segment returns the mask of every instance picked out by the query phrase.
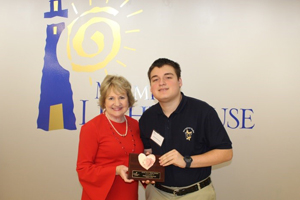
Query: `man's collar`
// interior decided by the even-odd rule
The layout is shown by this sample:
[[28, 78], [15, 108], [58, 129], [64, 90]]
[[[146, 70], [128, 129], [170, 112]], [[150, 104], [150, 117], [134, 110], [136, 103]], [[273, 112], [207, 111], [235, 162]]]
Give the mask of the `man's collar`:
[[[186, 105], [187, 99], [183, 92], [181, 92], [181, 99], [179, 104], [175, 111], [172, 113], [180, 113], [184, 107], [185, 103]], [[159, 103], [158, 102], [155, 106], [155, 111], [159, 114], [164, 114], [162, 109]]]

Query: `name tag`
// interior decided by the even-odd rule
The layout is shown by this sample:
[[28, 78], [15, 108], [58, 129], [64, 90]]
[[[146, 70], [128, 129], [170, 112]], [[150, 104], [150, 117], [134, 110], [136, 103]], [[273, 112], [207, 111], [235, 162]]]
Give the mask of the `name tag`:
[[163, 137], [158, 133], [157, 133], [154, 129], [150, 138], [156, 143], [160, 146], [162, 145], [164, 138], [165, 137]]

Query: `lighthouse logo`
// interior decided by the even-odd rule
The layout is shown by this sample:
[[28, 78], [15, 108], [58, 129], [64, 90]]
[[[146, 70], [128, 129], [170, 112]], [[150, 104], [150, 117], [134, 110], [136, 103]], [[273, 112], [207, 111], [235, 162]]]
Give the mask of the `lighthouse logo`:
[[[37, 122], [37, 128], [48, 131], [63, 129], [72, 130], [76, 130], [76, 117], [74, 113], [74, 108], [72, 84], [70, 80], [70, 72], [94, 74], [100, 70], [104, 73], [108, 75], [108, 67], [112, 62], [122, 67], [126, 67], [127, 64], [116, 58], [121, 50], [132, 51], [137, 50], [133, 47], [122, 45], [123, 34], [140, 33], [139, 29], [122, 30], [120, 23], [113, 18], [120, 13], [119, 9], [125, 9], [130, 0], [121, 1], [118, 9], [109, 5], [111, 3], [107, 0], [101, 2], [97, 1], [97, 5], [93, 5], [93, 0], [86, 1], [89, 5], [88, 9], [80, 13], [78, 11], [78, 7], [73, 3], [66, 4], [69, 9], [63, 9], [62, 0], [50, 0], [50, 11], [44, 13], [44, 18], [53, 19], [57, 22], [57, 18], [63, 20], [69, 18], [71, 11], [76, 17], [67, 24], [63, 22], [55, 23], [47, 25], [46, 30], [47, 35], [46, 40], [44, 62], [41, 81], [41, 89]], [[70, 69], [59, 62], [57, 47], [62, 35], [68, 37], [65, 39], [66, 59], [71, 67]], [[127, 13], [126, 18], [137, 16], [144, 11], [140, 9]], [[88, 79], [92, 83], [92, 77]], [[86, 45], [88, 39], [89, 45]], [[96, 26], [98, 30], [94, 30]]]

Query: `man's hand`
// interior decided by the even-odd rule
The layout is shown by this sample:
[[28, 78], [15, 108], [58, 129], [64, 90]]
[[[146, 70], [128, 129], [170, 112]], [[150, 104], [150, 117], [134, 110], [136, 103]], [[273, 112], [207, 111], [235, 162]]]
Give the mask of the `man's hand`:
[[168, 166], [173, 164], [174, 165], [181, 168], [185, 168], [186, 164], [184, 160], [182, 155], [175, 149], [172, 150], [166, 153], [159, 158], [159, 162], [161, 166]]
[[119, 175], [124, 181], [125, 182], [131, 183], [129, 182], [135, 181], [132, 179], [128, 179], [128, 173], [127, 175], [128, 169], [129, 168], [123, 165], [120, 165], [116, 167], [116, 175]]

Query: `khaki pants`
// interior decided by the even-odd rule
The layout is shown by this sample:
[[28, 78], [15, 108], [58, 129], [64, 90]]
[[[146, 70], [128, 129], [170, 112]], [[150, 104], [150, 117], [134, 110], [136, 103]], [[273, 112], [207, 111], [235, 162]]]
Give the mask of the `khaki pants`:
[[[154, 185], [149, 184], [146, 189], [146, 200], [192, 200], [216, 200], [216, 196], [214, 188], [212, 182], [211, 184], [197, 191], [180, 196], [177, 196], [173, 194], [162, 191], [154, 187]], [[174, 190], [181, 189], [180, 187], [167, 187]]]

